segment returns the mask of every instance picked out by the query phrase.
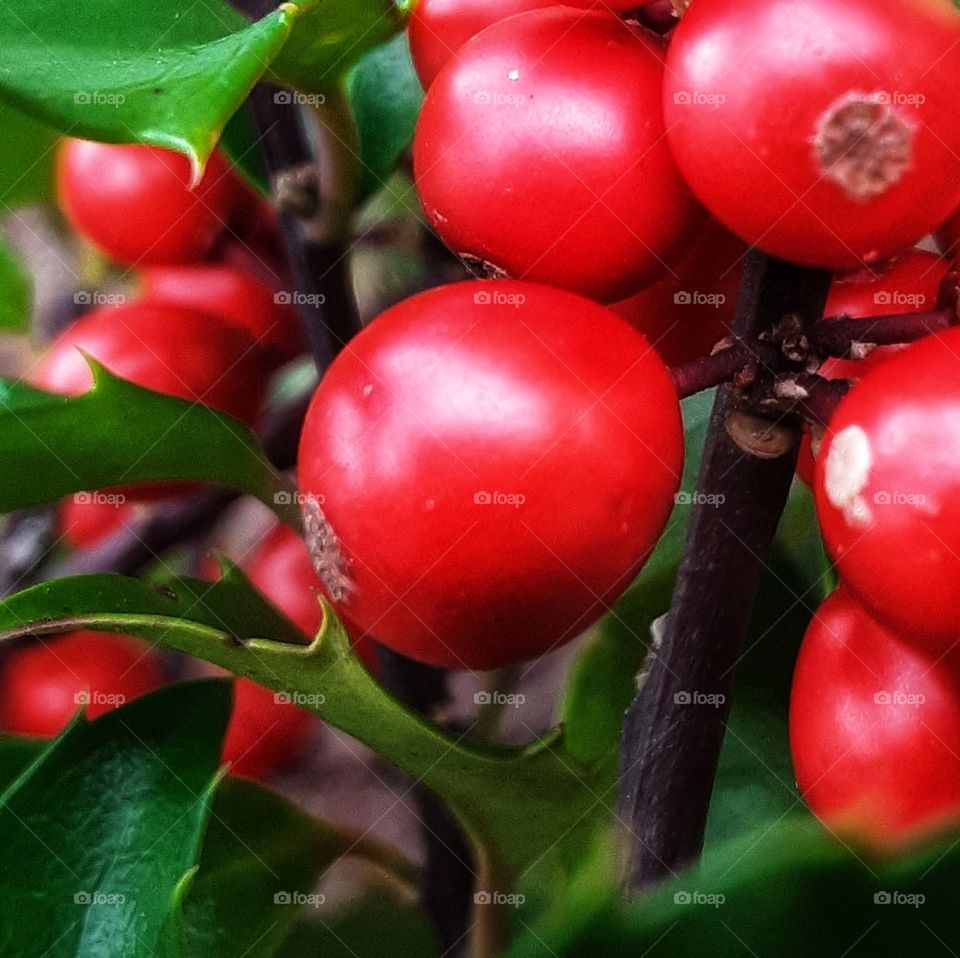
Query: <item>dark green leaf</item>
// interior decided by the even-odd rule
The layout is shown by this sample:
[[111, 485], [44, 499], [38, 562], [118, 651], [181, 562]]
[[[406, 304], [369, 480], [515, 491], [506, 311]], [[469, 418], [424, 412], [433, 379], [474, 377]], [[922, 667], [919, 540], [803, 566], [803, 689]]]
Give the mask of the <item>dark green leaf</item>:
[[273, 508], [286, 501], [284, 480], [269, 466], [251, 433], [237, 421], [201, 405], [148, 391], [116, 377], [93, 362], [96, 384], [90, 392], [75, 398], [53, 396], [14, 382], [0, 380], [0, 512], [49, 502], [71, 493], [153, 480], [194, 479], [233, 486], [254, 494]]
[[39, 739], [5, 736], [0, 736], [0, 795], [48, 748], [50, 743], [45, 740]]
[[596, 910], [593, 922], [571, 934], [543, 937], [539, 928], [512, 951], [513, 958], [552, 955], [558, 958], [610, 958], [648, 954], [663, 958], [748, 958], [754, 956], [785, 958], [844, 958], [861, 954], [877, 958], [902, 958], [907, 955], [950, 955], [960, 950], [960, 925], [956, 913], [956, 889], [960, 880], [960, 846], [955, 835], [923, 851], [898, 860], [876, 861], [834, 839], [813, 820], [788, 818], [771, 827], [767, 826], [704, 861], [702, 865], [641, 900], [619, 915], [604, 904]]
[[298, 925], [287, 943], [278, 954], [278, 958], [393, 958], [438, 958], [440, 951], [428, 919], [408, 900], [402, 899], [389, 889], [385, 888], [369, 895], [358, 903], [348, 905], [321, 921], [305, 921]]
[[413, 5], [409, 0], [325, 0], [301, 20], [291, 38], [273, 64], [270, 73], [282, 83], [306, 92], [322, 93], [336, 89], [347, 72], [365, 53], [388, 40], [402, 29], [408, 9]]
[[220, 144], [222, 149], [242, 176], [260, 193], [265, 196], [269, 195], [269, 184], [263, 164], [254, 121], [248, 108], [244, 105], [231, 119], [224, 131]]
[[311, 907], [322, 909], [324, 902], [313, 893], [318, 878], [335, 860], [354, 849], [355, 837], [309, 816], [280, 797], [247, 780], [226, 779], [217, 791], [198, 871], [184, 903], [185, 954], [193, 958], [270, 958], [288, 936], [299, 913]]
[[210, 154], [223, 127], [285, 43], [304, 8], [315, 5], [315, 0], [283, 4], [276, 12], [251, 25], [222, 0], [194, 3], [189, 0], [152, 0], [148, 3], [119, 3], [114, 0], [87, 0], [83, 3], [64, 3], [57, 0], [21, 0], [0, 5], [0, 95], [26, 112], [71, 135], [112, 142], [142, 142], [179, 150], [199, 165]]
[[50, 201], [53, 195], [53, 171], [55, 147], [60, 135], [49, 127], [37, 122], [7, 103], [0, 101], [0, 129], [3, 135], [4, 148], [0, 153], [0, 209], [7, 210], [29, 203], [40, 203]]
[[17, 255], [0, 236], [0, 331], [9, 332], [25, 332], [30, 328], [32, 293], [32, 285], [21, 264]]
[[411, 61], [407, 34], [403, 33], [365, 56], [350, 73], [347, 84], [347, 91], [359, 131], [362, 167], [359, 191], [362, 197], [367, 197], [381, 188], [411, 143], [423, 97], [423, 93]]
[[173, 936], [177, 926], [177, 901], [199, 856], [229, 711], [230, 687], [223, 681], [208, 681], [171, 687], [89, 723], [74, 723], [34, 766], [0, 797], [0, 838], [4, 851], [0, 864], [0, 953], [11, 958], [35, 958], [40, 955], [125, 958], [182, 954]]

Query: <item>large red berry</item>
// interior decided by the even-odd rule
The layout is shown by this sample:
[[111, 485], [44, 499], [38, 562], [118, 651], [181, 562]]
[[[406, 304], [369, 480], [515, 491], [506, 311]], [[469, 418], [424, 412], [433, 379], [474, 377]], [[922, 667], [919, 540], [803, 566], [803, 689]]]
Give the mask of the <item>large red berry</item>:
[[265, 370], [249, 334], [203, 313], [173, 305], [142, 300], [93, 311], [62, 333], [49, 349], [34, 379], [46, 390], [67, 395], [81, 394], [92, 386], [92, 374], [83, 354], [87, 353], [116, 375], [149, 389], [213, 407], [251, 425], [255, 421], [266, 384]]
[[613, 311], [635, 326], [649, 339], [667, 364], [679, 365], [710, 354], [714, 346], [729, 334], [735, 310], [747, 249], [744, 243], [711, 218], [678, 265], [653, 285], [630, 298], [612, 306]]
[[960, 327], [918, 342], [868, 373], [850, 392], [832, 418], [817, 461], [815, 487], [818, 513], [826, 544], [848, 586], [879, 619], [907, 639], [939, 654], [954, 645], [960, 620], [960, 445], [957, 441], [957, 425], [960, 420]]
[[953, 670], [923, 655], [872, 619], [843, 587], [818, 610], [805, 637], [797, 663], [790, 710], [791, 746], [798, 785], [815, 814], [833, 827], [852, 832], [876, 845], [893, 846], [960, 816], [960, 690]]
[[419, 120], [414, 147], [416, 183], [427, 217], [447, 245], [481, 272], [549, 283], [606, 301], [623, 298], [655, 281], [682, 252], [682, 245], [700, 220], [700, 212], [676, 169], [665, 140], [659, 100], [663, 77], [663, 40], [606, 12], [553, 8], [520, 15], [493, 25], [467, 43], [431, 86]]
[[310, 407], [301, 444], [299, 466], [309, 544], [327, 591], [345, 618], [402, 654], [443, 667], [486, 669], [539, 655], [586, 629], [631, 582], [661, 532], [678, 485], [683, 453], [679, 406], [669, 375], [648, 341], [606, 309], [571, 294], [536, 284], [505, 281], [459, 283], [414, 296], [385, 313], [349, 345], [325, 375]]
[[[467, 41], [490, 25], [514, 15], [555, 5], [551, 0], [419, 0], [409, 21], [409, 36], [412, 58], [423, 87], [427, 90], [441, 69]], [[641, 5], [637, 0], [610, 0], [601, 5], [613, 9], [631, 10]], [[597, 0], [568, 0], [564, 5], [571, 7], [594, 8], [598, 6]]]
[[952, 92], [960, 85], [960, 60], [954, 55], [960, 39], [960, 17], [949, 0], [860, 0], [840, 5], [824, 0], [775, 0], [761, 5], [747, 0], [711, 0], [692, 4], [671, 39], [664, 92], [666, 126], [674, 155], [692, 189], [714, 215], [749, 243], [784, 259], [827, 268], [850, 268], [873, 262], [921, 238], [941, 223], [960, 203], [960, 118]]
[[163, 302], [203, 312], [218, 317], [228, 324], [246, 331], [259, 345], [272, 365], [280, 365], [308, 350], [306, 333], [297, 311], [289, 302], [289, 294], [274, 291], [253, 277], [229, 266], [213, 265], [191, 265], [187, 266], [156, 266], [145, 269], [142, 274], [142, 291], [151, 302]]
[[312, 715], [292, 702], [291, 697], [282, 695], [241, 677], [235, 681], [234, 708], [224, 744], [223, 760], [231, 763], [231, 770], [234, 774], [257, 779], [263, 779], [299, 758], [307, 748], [316, 723]]
[[146, 644], [126, 636], [80, 631], [56, 638], [30, 644], [13, 650], [5, 660], [0, 675], [0, 727], [11, 733], [47, 737], [58, 734], [83, 704], [87, 707], [87, 715], [91, 719], [161, 686], [165, 678], [160, 658]]
[[212, 156], [199, 186], [191, 190], [191, 165], [183, 155], [143, 145], [114, 145], [67, 138], [59, 150], [57, 184], [61, 209], [75, 230], [116, 261], [130, 265], [149, 263], [176, 263], [196, 260], [208, 253], [246, 197], [245, 191], [218, 153]]

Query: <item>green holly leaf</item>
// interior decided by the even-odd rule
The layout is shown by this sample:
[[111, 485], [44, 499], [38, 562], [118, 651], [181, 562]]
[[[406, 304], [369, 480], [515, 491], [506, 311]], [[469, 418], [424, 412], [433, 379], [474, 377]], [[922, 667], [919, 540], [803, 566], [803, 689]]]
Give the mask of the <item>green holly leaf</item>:
[[271, 67], [271, 75], [281, 83], [305, 92], [322, 93], [337, 89], [345, 75], [364, 54], [393, 37], [403, 28], [412, 3], [408, 0], [326, 0], [303, 18]]
[[423, 92], [413, 67], [407, 34], [403, 33], [365, 56], [351, 72], [347, 80], [347, 92], [358, 128], [361, 152], [360, 197], [370, 196], [382, 187], [411, 143], [423, 98]]
[[[290, 934], [299, 915], [305, 911], [325, 915], [330, 911], [324, 899], [313, 892], [319, 878], [337, 859], [349, 854], [396, 862], [398, 856], [367, 838], [309, 816], [279, 796], [247, 780], [227, 778], [217, 791], [199, 865], [183, 905], [185, 954], [193, 958], [271, 958]], [[399, 870], [404, 877], [411, 877], [409, 867], [401, 863]]]
[[20, 383], [0, 380], [0, 511], [4, 512], [52, 501], [72, 493], [156, 480], [193, 479], [232, 486], [253, 494], [283, 515], [292, 513], [286, 481], [270, 467], [252, 434], [239, 422], [207, 407], [150, 391], [113, 376], [107, 369], [91, 361], [96, 384], [87, 394], [70, 398], [44, 393]]
[[171, 687], [89, 723], [77, 721], [0, 796], [0, 838], [5, 852], [0, 863], [0, 952], [13, 958], [43, 955], [102, 956], [183, 955], [176, 941], [177, 902], [196, 865], [214, 788], [230, 704], [230, 685], [218, 680]]
[[58, 0], [21, 0], [0, 6], [0, 97], [32, 116], [70, 135], [117, 143], [137, 142], [175, 149], [189, 156], [198, 170], [214, 148], [223, 127], [283, 47], [301, 15], [316, 6], [317, 0], [281, 3], [276, 11], [252, 25], [222, 0], [194, 3], [189, 0], [154, 0], [145, 4], [118, 3], [114, 0], [89, 0], [83, 3], [63, 3]]
[[304, 646], [294, 627], [267, 604], [235, 568], [231, 567], [217, 584], [179, 578], [155, 585], [117, 576], [85, 576], [43, 583], [0, 602], [0, 641], [32, 634], [50, 634], [77, 627], [136, 635], [193, 655], [294, 697], [329, 723], [351, 735], [416, 778], [443, 798], [482, 852], [501, 890], [512, 886], [533, 863], [552, 851], [560, 860], [576, 862], [578, 851], [593, 842], [599, 822], [605, 822], [610, 811], [598, 793], [607, 769], [581, 762], [564, 750], [561, 737], [555, 734], [524, 749], [510, 750], [470, 744], [437, 727], [390, 696], [353, 654], [346, 632], [327, 606], [321, 631], [312, 643]]
[[0, 236], [0, 331], [5, 332], [24, 333], [30, 328], [32, 296], [32, 284], [21, 264], [18, 256]]

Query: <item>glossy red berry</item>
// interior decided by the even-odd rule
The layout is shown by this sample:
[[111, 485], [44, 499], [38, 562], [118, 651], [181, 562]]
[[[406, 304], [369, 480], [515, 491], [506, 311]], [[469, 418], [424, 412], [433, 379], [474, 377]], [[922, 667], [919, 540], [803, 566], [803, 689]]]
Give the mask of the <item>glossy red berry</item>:
[[251, 425], [255, 422], [266, 383], [264, 367], [249, 334], [203, 313], [167, 304], [143, 300], [91, 312], [61, 334], [49, 349], [35, 377], [37, 384], [50, 392], [72, 395], [82, 394], [92, 386], [92, 374], [81, 350], [100, 362], [114, 374], [149, 389], [213, 407]]
[[428, 219], [446, 244], [482, 274], [541, 281], [605, 301], [623, 298], [655, 281], [682, 255], [683, 246], [700, 223], [701, 214], [677, 170], [665, 140], [659, 101], [663, 77], [663, 39], [607, 12], [553, 8], [520, 15], [495, 24], [468, 42], [435, 80], [425, 100], [415, 136], [414, 159], [417, 188]]
[[667, 365], [679, 365], [710, 354], [714, 346], [729, 334], [735, 310], [747, 249], [744, 243], [711, 218], [682, 260], [665, 276], [647, 289], [610, 307], [648, 337]]
[[[409, 37], [412, 58], [423, 87], [427, 90], [441, 69], [467, 41], [487, 27], [510, 16], [555, 5], [551, 0], [419, 0], [409, 21]], [[607, 8], [629, 10], [641, 5], [637, 0], [611, 0], [602, 5]], [[564, 5], [570, 7], [597, 8], [597, 0], [569, 0]]]
[[44, 737], [53, 737], [65, 727], [82, 705], [86, 705], [88, 718], [93, 719], [110, 710], [158, 688], [163, 684], [164, 674], [160, 659], [145, 643], [120, 635], [79, 631], [17, 648], [8, 654], [0, 673], [0, 728], [10, 733]]
[[712, 213], [747, 242], [784, 259], [822, 268], [855, 268], [876, 261], [916, 241], [939, 225], [960, 203], [960, 119], [952, 93], [960, 82], [960, 60], [953, 54], [960, 39], [960, 16], [949, 0], [862, 0], [840, 5], [823, 0], [778, 0], [760, 5], [748, 0], [712, 0], [691, 5], [671, 39], [664, 91], [665, 121], [674, 155], [691, 188]]
[[831, 827], [850, 832], [873, 845], [895, 846], [960, 817], [960, 691], [955, 673], [943, 663], [930, 659], [873, 620], [843, 587], [818, 610], [805, 637], [797, 663], [790, 710], [790, 737], [797, 782], [813, 812]]
[[289, 293], [274, 291], [253, 277], [227, 266], [211, 265], [191, 265], [187, 266], [156, 266], [145, 269], [141, 275], [143, 295], [152, 302], [163, 302], [216, 316], [228, 324], [246, 332], [257, 342], [271, 365], [281, 365], [308, 350], [305, 328], [296, 310], [290, 303]]
[[[892, 314], [929, 311], [935, 308], [941, 282], [949, 268], [949, 262], [932, 253], [917, 249], [908, 249], [883, 264], [837, 275], [834, 279], [825, 309], [826, 317], [832, 319], [844, 317], [865, 319]], [[828, 357], [820, 367], [817, 374], [827, 379], [845, 379], [856, 381], [889, 358], [906, 348], [903, 344], [877, 347], [865, 357], [857, 360]], [[801, 447], [797, 472], [811, 486], [813, 481], [814, 461], [809, 438], [805, 436]], [[864, 340], [869, 338], [870, 323], [864, 323]]]
[[853, 388], [834, 414], [817, 460], [815, 487], [818, 514], [825, 541], [847, 585], [877, 618], [906, 639], [938, 655], [955, 645], [960, 612], [960, 449], [956, 439], [960, 410], [960, 327], [918, 342], [871, 371]]
[[263, 780], [302, 756], [309, 743], [316, 724], [312, 715], [290, 701], [286, 697], [246, 679], [240, 678], [235, 681], [234, 708], [224, 745], [223, 760], [231, 763], [231, 771], [237, 775]]
[[212, 156], [201, 184], [191, 190], [191, 165], [183, 155], [143, 145], [114, 145], [66, 138], [58, 155], [57, 182], [60, 206], [73, 228], [107, 255], [123, 264], [178, 263], [197, 260], [209, 252], [245, 199], [245, 191], [218, 153]]
[[301, 444], [299, 466], [309, 544], [328, 593], [346, 619], [399, 652], [421, 661], [452, 668], [487, 669], [542, 654], [586, 629], [630, 583], [662, 531], [678, 484], [683, 454], [679, 406], [667, 369], [646, 340], [607, 310], [567, 292], [533, 284], [505, 281], [459, 283], [422, 293], [389, 310], [350, 343], [325, 376], [310, 406]]

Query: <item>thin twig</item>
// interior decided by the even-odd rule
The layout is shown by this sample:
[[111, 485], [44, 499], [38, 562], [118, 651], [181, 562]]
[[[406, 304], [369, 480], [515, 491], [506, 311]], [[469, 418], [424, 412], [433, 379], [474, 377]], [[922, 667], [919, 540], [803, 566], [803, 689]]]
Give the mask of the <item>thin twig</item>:
[[[736, 388], [726, 384], [718, 393], [706, 442], [696, 497], [664, 636], [642, 690], [628, 712], [621, 746], [621, 814], [628, 827], [628, 887], [635, 891], [663, 879], [694, 861], [701, 852], [708, 809], [731, 701], [734, 672], [768, 552], [793, 479], [799, 430], [793, 417], [771, 423], [743, 413]], [[747, 342], [793, 314], [806, 327], [822, 315], [830, 281], [830, 274], [798, 268], [753, 252], [750, 256], [738, 304], [733, 334]]]

